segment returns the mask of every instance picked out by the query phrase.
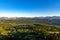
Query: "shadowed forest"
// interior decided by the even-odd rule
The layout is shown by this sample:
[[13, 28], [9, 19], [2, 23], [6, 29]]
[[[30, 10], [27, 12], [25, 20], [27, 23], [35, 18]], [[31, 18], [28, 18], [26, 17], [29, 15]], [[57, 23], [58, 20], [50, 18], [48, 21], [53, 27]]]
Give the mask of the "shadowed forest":
[[0, 40], [60, 40], [60, 26], [56, 26], [52, 25], [39, 23], [37, 21], [37, 23], [31, 20], [23, 21], [25, 20], [0, 20]]

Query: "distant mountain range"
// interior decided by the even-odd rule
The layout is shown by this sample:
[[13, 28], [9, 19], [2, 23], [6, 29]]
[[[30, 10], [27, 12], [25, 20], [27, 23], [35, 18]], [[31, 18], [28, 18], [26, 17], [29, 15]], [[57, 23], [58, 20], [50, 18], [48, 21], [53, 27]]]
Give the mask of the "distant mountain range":
[[52, 25], [59, 25], [60, 27], [60, 16], [53, 16], [51, 17], [0, 17], [0, 20], [16, 20], [23, 21], [24, 23], [24, 21], [28, 22], [30, 19], [31, 22], [40, 23]]
[[50, 20], [55, 19], [60, 19], [60, 16], [54, 16], [50, 17], [0, 17], [0, 20], [16, 20], [27, 19], [46, 19]]

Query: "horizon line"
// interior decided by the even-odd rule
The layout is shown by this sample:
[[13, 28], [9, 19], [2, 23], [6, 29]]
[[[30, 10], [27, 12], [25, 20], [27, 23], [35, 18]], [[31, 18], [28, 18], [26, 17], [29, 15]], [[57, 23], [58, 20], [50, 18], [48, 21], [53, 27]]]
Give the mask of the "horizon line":
[[60, 17], [60, 16], [0, 16], [1, 17], [9, 17], [7, 18], [12, 17], [29, 17], [27, 18], [32, 17]]

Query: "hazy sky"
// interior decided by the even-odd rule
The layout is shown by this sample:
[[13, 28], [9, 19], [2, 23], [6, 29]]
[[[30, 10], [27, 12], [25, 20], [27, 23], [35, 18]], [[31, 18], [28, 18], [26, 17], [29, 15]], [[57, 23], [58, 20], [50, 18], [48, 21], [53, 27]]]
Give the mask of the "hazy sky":
[[14, 16], [23, 17], [31, 17], [38, 16], [36, 17], [41, 16], [60, 16], [60, 0], [0, 0], [0, 17], [3, 17], [1, 16], [6, 17], [4, 16], [9, 17], [16, 17]]

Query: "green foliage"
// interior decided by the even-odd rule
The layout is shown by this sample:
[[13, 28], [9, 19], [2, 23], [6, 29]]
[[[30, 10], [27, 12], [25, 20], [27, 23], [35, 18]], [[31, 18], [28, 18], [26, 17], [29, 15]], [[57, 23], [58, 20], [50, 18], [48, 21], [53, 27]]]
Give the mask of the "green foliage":
[[35, 21], [27, 20], [29, 21], [21, 20], [4, 20], [0, 21], [0, 40], [60, 40], [60, 27], [58, 26], [54, 26], [46, 24], [42, 24], [34, 22]]

